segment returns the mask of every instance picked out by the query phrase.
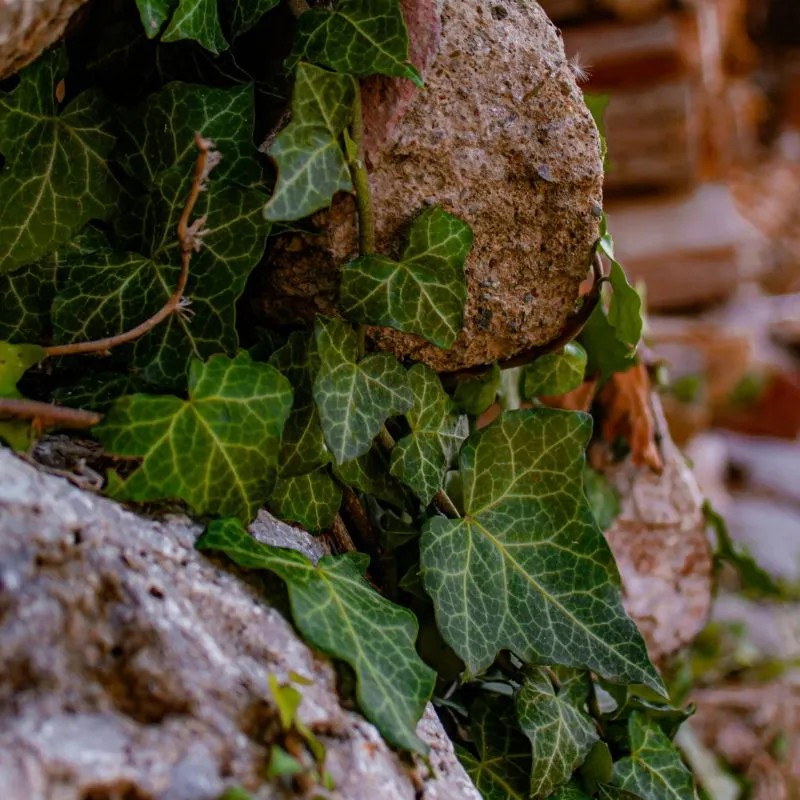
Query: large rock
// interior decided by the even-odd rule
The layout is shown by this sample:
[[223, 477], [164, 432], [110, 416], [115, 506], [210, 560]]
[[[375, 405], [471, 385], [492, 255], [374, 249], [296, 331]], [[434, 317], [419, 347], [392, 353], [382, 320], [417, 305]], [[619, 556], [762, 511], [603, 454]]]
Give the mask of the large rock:
[[[331, 663], [308, 649], [281, 614], [265, 601], [265, 582], [260, 575], [238, 573], [225, 562], [210, 560], [192, 548], [201, 528], [183, 518], [163, 521], [143, 519], [106, 500], [83, 492], [61, 479], [40, 473], [0, 447], [0, 795], [6, 800], [79, 800], [121, 798], [148, 800], [216, 800], [227, 786], [243, 785], [259, 800], [290, 796], [276, 784], [262, 784], [270, 738], [276, 734], [276, 712], [267, 684], [270, 672], [283, 682], [296, 672], [312, 682], [302, 687], [301, 720], [321, 733], [338, 800], [415, 800], [479, 800], [430, 706], [417, 731], [431, 745], [435, 779], [423, 766], [405, 761], [387, 747], [374, 727], [339, 703]], [[260, 539], [320, 556], [321, 544], [306, 534], [264, 515], [251, 529]]]
[[[426, 204], [436, 203], [470, 223], [476, 238], [466, 266], [469, 292], [464, 330], [451, 350], [444, 352], [415, 336], [375, 330], [380, 346], [443, 370], [490, 362], [553, 339], [574, 307], [597, 235], [602, 198], [602, 170], [599, 136], [566, 59], [560, 36], [537, 3], [514, 0], [404, 0], [404, 12], [411, 34], [411, 58], [424, 74], [425, 86], [417, 91], [407, 81], [373, 77], [364, 86], [370, 182], [376, 216], [378, 251], [395, 255], [403, 243], [403, 229]], [[290, 234], [278, 237], [258, 294], [259, 311], [272, 322], [293, 325], [318, 313], [335, 314], [340, 266], [357, 254], [355, 210], [352, 196], [337, 195], [330, 210], [316, 214], [317, 235]]]

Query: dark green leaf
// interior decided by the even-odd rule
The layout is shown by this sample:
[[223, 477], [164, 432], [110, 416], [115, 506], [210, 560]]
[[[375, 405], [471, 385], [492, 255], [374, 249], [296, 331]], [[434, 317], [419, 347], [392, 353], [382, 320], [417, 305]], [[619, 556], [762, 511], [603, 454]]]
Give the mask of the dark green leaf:
[[614, 766], [613, 785], [649, 800], [694, 800], [694, 788], [692, 775], [683, 763], [677, 750], [662, 731], [656, 722], [649, 720], [638, 712], [631, 715], [628, 722], [628, 731], [631, 755], [616, 762]]
[[447, 470], [453, 462], [463, 441], [468, 435], [468, 418], [452, 414], [452, 401], [444, 391], [436, 373], [425, 365], [417, 364], [407, 373], [414, 399], [414, 407], [405, 415], [412, 430], [409, 435], [399, 440], [393, 449], [391, 457], [391, 473], [408, 485], [424, 505], [428, 505], [442, 487]]
[[577, 388], [583, 382], [588, 355], [578, 343], [568, 343], [561, 352], [543, 355], [524, 368], [523, 396], [527, 399], [532, 400], [539, 397], [558, 396]]
[[423, 84], [418, 70], [409, 62], [409, 38], [398, 0], [338, 0], [332, 10], [317, 8], [303, 14], [300, 19], [291, 57], [288, 62], [290, 66], [302, 60], [320, 64], [336, 71], [362, 77], [377, 73], [408, 78], [418, 86]]
[[186, 39], [195, 40], [206, 49], [212, 53], [217, 54], [221, 51], [227, 49], [228, 45], [221, 28], [217, 6], [217, 0], [178, 0], [178, 5], [172, 16], [171, 21], [161, 38], [165, 42], [174, 42]]
[[279, 0], [236, 0], [236, 4], [233, 16], [232, 25], [232, 29], [234, 37], [240, 35], [253, 27], [263, 15], [278, 5]]
[[357, 675], [357, 697], [364, 714], [375, 724], [390, 744], [425, 753], [426, 747], [415, 734], [415, 727], [433, 690], [435, 673], [420, 660], [414, 648], [418, 625], [413, 613], [389, 602], [372, 589], [362, 576], [368, 558], [360, 553], [336, 557], [324, 556], [316, 567], [304, 556], [297, 552], [265, 545], [253, 539], [236, 519], [214, 521], [198, 543], [198, 548], [221, 550], [240, 566], [271, 570], [286, 582], [295, 623], [307, 640], [315, 647], [348, 663]]
[[619, 575], [611, 551], [595, 522], [582, 490], [584, 451], [591, 434], [591, 417], [581, 413], [541, 408], [503, 413], [490, 426], [473, 434], [462, 448], [459, 459], [464, 487], [464, 518], [455, 520], [436, 518], [425, 524], [421, 540], [421, 561], [426, 589], [435, 602], [437, 623], [445, 639], [464, 661], [470, 676], [484, 672], [501, 649], [509, 649], [523, 660], [590, 669], [617, 683], [643, 683], [663, 693], [662, 681], [648, 659], [643, 639], [622, 607]]
[[416, 334], [443, 348], [451, 347], [462, 328], [464, 307], [467, 297], [464, 264], [472, 244], [472, 230], [466, 223], [435, 206], [426, 210], [416, 218], [410, 229], [408, 244], [398, 263], [378, 254], [364, 255], [345, 265], [342, 273], [340, 299], [343, 313], [353, 321], [388, 326], [398, 330]]
[[551, 796], [551, 800], [590, 800], [590, 797], [576, 782], [572, 781], [559, 789]]
[[342, 494], [341, 488], [331, 476], [327, 467], [321, 467], [313, 472], [277, 480], [268, 501], [269, 508], [276, 516], [285, 521], [298, 523], [313, 533], [329, 528], [341, 504]]
[[383, 449], [373, 445], [365, 454], [349, 461], [339, 464], [332, 464], [334, 474], [343, 484], [397, 507], [402, 507], [407, 499], [401, 484], [389, 474], [389, 458]]
[[598, 785], [597, 796], [598, 800], [641, 800], [639, 795], [611, 785]]
[[456, 754], [485, 800], [525, 800], [529, 799], [531, 758], [529, 743], [516, 726], [513, 707], [508, 699], [495, 695], [483, 694], [473, 703], [470, 713], [470, 731], [478, 756], [459, 745], [455, 746]]
[[128, 373], [95, 373], [86, 375], [70, 384], [62, 384], [53, 392], [53, 399], [59, 403], [67, 406], [105, 413], [113, 404], [115, 400], [125, 395], [143, 391], [147, 389], [135, 375]]
[[603, 382], [616, 372], [623, 372], [635, 365], [636, 361], [631, 356], [631, 351], [629, 347], [618, 339], [615, 328], [611, 325], [605, 312], [600, 304], [591, 315], [579, 337], [579, 341], [587, 354], [587, 363], [586, 376], [591, 377], [599, 376]]
[[54, 47], [20, 73], [20, 84], [9, 94], [0, 94], [0, 151], [5, 161], [0, 177], [0, 274], [37, 260], [68, 241], [91, 219], [108, 217], [119, 190], [109, 169], [107, 159], [116, 139], [108, 130], [106, 105], [95, 91], [85, 91], [62, 110], [56, 98], [56, 87], [68, 68], [63, 47]]
[[601, 223], [601, 237], [599, 241], [599, 249], [611, 261], [611, 269], [609, 277], [613, 292], [608, 312], [608, 321], [615, 330], [618, 340], [635, 350], [641, 338], [643, 323], [641, 298], [638, 293], [628, 282], [623, 269], [614, 256], [613, 240], [608, 230], [606, 217], [604, 213]]
[[173, 12], [177, 5], [179, 0], [136, 0], [136, 4], [138, 9], [145, 32], [148, 38], [152, 38], [156, 37]]
[[[43, 360], [47, 356], [41, 347], [30, 344], [12, 344], [0, 340], [0, 397], [15, 400], [23, 399], [22, 395], [17, 388], [17, 383], [28, 369]], [[0, 413], [0, 440], [6, 441], [13, 449], [20, 451], [26, 451], [31, 442], [32, 430], [29, 422], [15, 419], [4, 420]]]
[[271, 366], [253, 361], [245, 352], [232, 359], [216, 355], [204, 364], [198, 360], [192, 361], [189, 380], [189, 401], [172, 396], [131, 395], [120, 399], [106, 418], [94, 431], [106, 449], [115, 455], [143, 457], [143, 464], [113, 490], [116, 498], [143, 501], [165, 498], [182, 498], [199, 514], [236, 515], [246, 521], [252, 519], [271, 491], [275, 479], [281, 430], [291, 407], [291, 390], [287, 380]]
[[349, 76], [331, 73], [310, 64], [300, 63], [297, 68], [292, 101], [292, 120], [278, 135], [268, 151], [277, 164], [278, 176], [273, 195], [263, 211], [270, 221], [301, 219], [329, 205], [334, 194], [339, 191], [349, 191], [352, 187], [348, 164], [340, 143], [342, 132], [351, 123], [356, 87], [356, 82]]
[[[580, 702], [575, 703], [569, 691], [562, 689], [557, 694], [547, 674], [542, 669], [531, 669], [516, 698], [516, 712], [520, 727], [532, 744], [532, 761], [530, 789], [532, 798], [547, 798], [557, 788], [568, 781], [573, 772], [583, 761], [599, 737], [590, 717], [582, 710]], [[583, 705], [588, 691], [588, 682], [585, 676], [575, 677], [584, 684]]]
[[405, 370], [394, 357], [385, 353], [371, 354], [357, 363], [357, 338], [352, 328], [344, 322], [318, 317], [314, 328], [321, 367], [314, 383], [313, 392], [326, 442], [337, 464], [359, 457], [369, 449], [382, 424], [391, 416], [405, 413], [413, 406], [413, 397]]
[[502, 372], [498, 365], [494, 362], [485, 374], [477, 378], [467, 379], [459, 382], [453, 395], [454, 404], [457, 411], [476, 416], [481, 414], [494, 404], [502, 379]]
[[603, 741], [598, 741], [593, 746], [580, 768], [580, 777], [590, 793], [594, 794], [600, 784], [608, 783], [612, 780], [613, 768], [613, 759], [608, 744]]
[[619, 494], [615, 487], [611, 485], [604, 475], [586, 465], [584, 469], [584, 490], [598, 527], [605, 532], [611, 526], [621, 510]]

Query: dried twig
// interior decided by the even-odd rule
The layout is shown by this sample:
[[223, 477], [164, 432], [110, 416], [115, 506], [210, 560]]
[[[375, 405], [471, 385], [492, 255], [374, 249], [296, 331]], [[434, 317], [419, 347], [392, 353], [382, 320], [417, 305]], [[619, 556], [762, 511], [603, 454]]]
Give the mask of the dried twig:
[[358, 552], [347, 529], [340, 515], [337, 513], [334, 518], [332, 525], [328, 533], [334, 544], [338, 553]]
[[205, 216], [199, 218], [190, 224], [189, 220], [200, 193], [205, 189], [205, 182], [210, 172], [219, 162], [221, 156], [214, 148], [213, 142], [195, 133], [195, 142], [199, 151], [196, 163], [192, 186], [181, 216], [177, 229], [181, 252], [181, 270], [177, 286], [166, 303], [159, 311], [136, 327], [121, 334], [93, 341], [51, 346], [44, 348], [47, 356], [56, 356], [105, 352], [116, 346], [130, 342], [145, 334], [173, 313], [185, 314], [188, 304], [183, 296], [188, 278], [191, 253], [200, 249], [203, 232], [202, 228], [206, 221]]
[[10, 419], [31, 420], [35, 429], [40, 433], [47, 428], [60, 427], [74, 429], [88, 429], [99, 423], [102, 418], [102, 414], [66, 407], [53, 405], [48, 403], [25, 399], [0, 398], [0, 419]]

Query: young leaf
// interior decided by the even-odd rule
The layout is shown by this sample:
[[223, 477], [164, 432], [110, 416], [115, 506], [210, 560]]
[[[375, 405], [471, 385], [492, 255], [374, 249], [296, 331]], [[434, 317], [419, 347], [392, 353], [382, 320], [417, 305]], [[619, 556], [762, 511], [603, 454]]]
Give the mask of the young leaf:
[[99, 94], [91, 90], [84, 92], [62, 109], [56, 97], [56, 86], [68, 70], [65, 48], [58, 46], [48, 51], [20, 73], [20, 84], [8, 94], [0, 94], [0, 150], [5, 162], [0, 175], [0, 275], [37, 260], [71, 239], [91, 219], [108, 217], [119, 189], [106, 161], [116, 139], [108, 129], [107, 109]]
[[677, 750], [657, 724], [636, 711], [628, 720], [628, 731], [631, 755], [616, 762], [613, 771], [613, 784], [621, 789], [632, 792], [648, 800], [694, 800], [694, 788], [692, 775], [683, 763]]
[[407, 372], [414, 399], [414, 406], [405, 416], [411, 428], [411, 433], [398, 441], [391, 454], [391, 473], [410, 487], [424, 505], [428, 505], [442, 487], [447, 470], [454, 460], [463, 441], [468, 435], [468, 422], [466, 416], [458, 416], [452, 413], [452, 401], [444, 391], [436, 373], [425, 365], [417, 364]]
[[173, 396], [130, 395], [117, 401], [109, 416], [93, 430], [106, 449], [116, 455], [142, 457], [144, 462], [123, 482], [118, 482], [114, 490], [116, 498], [140, 501], [181, 497], [198, 514], [236, 515], [246, 521], [252, 519], [271, 491], [275, 479], [281, 430], [291, 407], [291, 391], [288, 381], [271, 366], [252, 361], [245, 352], [232, 359], [217, 355], [205, 362], [192, 361], [189, 379], [189, 400], [185, 401]]
[[586, 351], [578, 343], [568, 343], [561, 352], [543, 355], [524, 368], [523, 396], [527, 399], [532, 400], [539, 397], [558, 396], [577, 388], [583, 381], [587, 362]]
[[162, 37], [163, 42], [172, 42], [188, 39], [195, 40], [207, 50], [216, 55], [221, 51], [227, 49], [228, 45], [226, 41], [221, 28], [217, 6], [217, 0], [178, 0], [178, 5], [174, 12], [170, 23]]
[[340, 301], [343, 313], [353, 321], [381, 325], [416, 334], [443, 348], [451, 347], [463, 325], [464, 306], [467, 298], [464, 264], [473, 240], [472, 229], [465, 223], [434, 205], [418, 216], [410, 228], [408, 244], [398, 263], [378, 254], [364, 255], [345, 265], [342, 271]]
[[315, 533], [329, 528], [342, 501], [342, 490], [330, 474], [326, 466], [302, 475], [278, 479], [267, 502], [270, 509], [277, 517], [285, 521], [298, 523], [311, 532]]
[[278, 5], [279, 0], [236, 0], [235, 8], [231, 25], [233, 36], [235, 37], [251, 29], [260, 19], [263, 15]]
[[502, 371], [496, 361], [485, 374], [477, 378], [472, 378], [459, 382], [453, 395], [453, 399], [456, 410], [474, 416], [478, 416], [488, 409], [495, 401], [502, 381]]
[[530, 793], [530, 776], [531, 762], [530, 745], [515, 724], [513, 708], [508, 700], [497, 695], [483, 694], [473, 703], [470, 713], [470, 733], [478, 753], [477, 757], [467, 749], [456, 744], [455, 748], [456, 754], [475, 785], [485, 800], [528, 800]]
[[[45, 356], [44, 350], [40, 347], [30, 344], [24, 344], [14, 345], [4, 341], [0, 341], [0, 397], [15, 400], [23, 399], [22, 395], [17, 388], [17, 383], [28, 369], [41, 361]], [[3, 418], [0, 411], [0, 440], [6, 441], [12, 449], [19, 451], [25, 451], [31, 443], [31, 425], [27, 421]]]
[[421, 559], [426, 589], [434, 601], [438, 626], [445, 639], [465, 663], [470, 676], [486, 670], [501, 649], [509, 649], [524, 661], [548, 662], [592, 670], [617, 683], [642, 683], [660, 692], [664, 691], [660, 678], [648, 659], [643, 639], [622, 606], [619, 575], [612, 554], [593, 517], [582, 488], [584, 450], [591, 434], [591, 417], [581, 413], [541, 408], [502, 413], [490, 426], [472, 435], [461, 449], [459, 460], [464, 488], [464, 518], [455, 520], [435, 518], [426, 523], [421, 540]]
[[398, 0], [337, 0], [332, 10], [316, 8], [303, 14], [300, 18], [292, 53], [286, 65], [291, 66], [301, 60], [321, 64], [338, 72], [363, 77], [376, 73], [411, 79], [417, 86], [422, 86], [422, 79], [418, 71], [409, 61], [409, 38]]
[[[145, 383], [176, 392], [184, 387], [189, 361], [198, 355], [205, 357], [221, 351], [235, 354], [238, 342], [235, 326], [235, 301], [244, 290], [246, 279], [261, 258], [270, 228], [260, 213], [264, 198], [260, 192], [212, 180], [197, 201], [196, 214], [207, 216], [202, 249], [192, 255], [185, 297], [191, 302], [194, 317], [173, 314], [133, 344], [132, 365]], [[177, 283], [181, 265], [180, 247], [175, 231], [189, 188], [189, 180], [180, 166], [163, 174], [139, 211], [130, 213], [142, 222], [147, 238], [138, 244], [142, 252], [98, 251], [68, 265], [63, 288], [56, 297], [52, 310], [54, 337], [58, 342], [89, 340], [123, 332], [142, 322], [164, 305]]]
[[366, 717], [376, 725], [386, 739], [394, 745], [422, 753], [428, 749], [415, 733], [415, 727], [433, 690], [435, 673], [421, 661], [414, 648], [419, 625], [412, 613], [387, 601], [371, 588], [362, 576], [368, 560], [363, 554], [348, 554], [338, 557], [324, 556], [316, 567], [303, 555], [295, 551], [265, 545], [252, 538], [236, 518], [213, 521], [196, 546], [201, 549], [221, 550], [240, 566], [270, 570], [286, 582], [295, 623], [306, 639], [316, 648], [348, 663], [356, 673], [358, 702]]
[[321, 366], [312, 388], [326, 442], [337, 464], [356, 458], [367, 451], [382, 425], [389, 417], [405, 413], [413, 406], [413, 396], [406, 371], [394, 357], [385, 353], [371, 354], [357, 363], [357, 341], [355, 331], [344, 322], [318, 317], [315, 326], [315, 333]]
[[296, 718], [296, 713], [302, 701], [302, 695], [298, 690], [289, 685], [281, 686], [274, 675], [270, 673], [268, 677], [268, 682], [271, 693], [278, 709], [282, 731], [285, 733], [290, 731], [295, 724]]
[[292, 777], [303, 773], [307, 770], [301, 762], [278, 745], [273, 744], [270, 753], [270, 759], [267, 770], [266, 776], [268, 780], [281, 777]]
[[542, 669], [531, 669], [516, 698], [516, 712], [520, 727], [532, 744], [532, 762], [530, 786], [531, 798], [547, 798], [557, 788], [568, 781], [571, 775], [584, 760], [599, 737], [590, 717], [579, 707], [585, 702], [588, 691], [587, 678], [580, 673], [572, 679], [584, 687], [583, 696], [562, 686], [559, 692], [555, 691], [548, 675]]
[[[329, 205], [336, 191], [349, 191], [352, 187], [348, 164], [340, 143], [342, 132], [351, 122], [357, 85], [351, 76], [331, 73], [310, 64], [300, 63], [297, 68], [292, 99], [292, 120], [278, 135], [267, 153], [276, 161], [278, 174], [274, 192], [264, 211], [266, 218], [272, 221], [301, 219]], [[313, 14], [314, 10], [304, 13], [303, 17]]]

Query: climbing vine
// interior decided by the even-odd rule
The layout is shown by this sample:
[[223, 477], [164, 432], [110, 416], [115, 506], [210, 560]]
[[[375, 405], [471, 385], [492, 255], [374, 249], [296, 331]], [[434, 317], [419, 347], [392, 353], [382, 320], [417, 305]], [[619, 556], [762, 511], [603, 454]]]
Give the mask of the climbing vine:
[[[378, 73], [421, 85], [398, 0], [335, 0], [332, 6], [289, 3], [297, 17], [293, 41], [281, 64], [264, 66], [253, 56], [281, 8], [276, 0], [129, 0], [110, 4], [115, 17], [102, 41], [88, 47], [79, 32], [45, 53], [0, 94], [0, 439], [24, 452], [46, 428], [88, 428], [117, 466], [108, 470], [105, 494], [126, 501], [178, 500], [208, 524], [197, 548], [223, 553], [242, 567], [270, 572], [285, 583], [295, 625], [310, 644], [353, 669], [357, 704], [392, 745], [425, 756], [426, 746], [414, 731], [426, 704], [432, 698], [472, 779], [487, 800], [511, 798], [693, 798], [693, 781], [670, 740], [685, 712], [671, 707], [661, 678], [648, 658], [643, 638], [623, 609], [619, 574], [600, 527], [613, 517], [613, 493], [585, 464], [594, 421], [588, 413], [546, 408], [539, 401], [634, 366], [642, 330], [641, 301], [616, 260], [604, 219], [597, 248], [612, 266], [575, 314], [569, 341], [513, 371], [491, 365], [472, 378], [444, 383], [428, 366], [402, 362], [370, 346], [368, 325], [388, 326], [448, 349], [462, 330], [472, 230], [434, 199], [411, 220], [400, 255], [376, 252], [365, 156], [359, 79]], [[309, 329], [261, 331], [257, 340], [242, 341], [236, 306], [271, 237], [283, 235], [331, 203], [336, 192], [356, 192], [361, 253], [342, 267], [338, 318], [319, 317]], [[319, 742], [296, 721], [297, 691], [274, 684], [283, 738], [273, 747], [271, 778], [329, 782]], [[301, 553], [262, 544], [246, 528], [262, 507], [317, 534], [332, 533], [338, 551], [314, 563]], [[486, 427], [477, 420], [501, 396], [505, 410]], [[255, 146], [266, 139], [268, 160]]]

